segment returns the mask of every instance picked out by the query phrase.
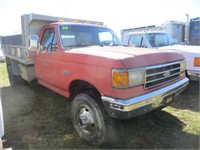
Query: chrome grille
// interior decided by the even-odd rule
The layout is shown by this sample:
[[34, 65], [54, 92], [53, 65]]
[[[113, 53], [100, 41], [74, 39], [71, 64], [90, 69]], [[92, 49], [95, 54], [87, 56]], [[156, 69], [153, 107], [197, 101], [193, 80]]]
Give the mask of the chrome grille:
[[175, 62], [177, 63], [173, 63], [161, 65], [148, 67], [146, 69], [146, 75], [145, 88], [146, 89], [158, 86], [164, 84], [164, 83], [172, 81], [178, 78], [179, 78], [180, 70], [180, 63]]

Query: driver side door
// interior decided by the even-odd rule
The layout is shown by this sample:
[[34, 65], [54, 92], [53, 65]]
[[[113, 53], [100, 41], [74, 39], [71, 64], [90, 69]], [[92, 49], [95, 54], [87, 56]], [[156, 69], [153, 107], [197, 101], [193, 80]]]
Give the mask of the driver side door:
[[44, 82], [51, 84], [53, 84], [55, 75], [55, 69], [53, 63], [58, 54], [57, 51], [57, 45], [55, 33], [55, 29], [53, 27], [49, 27], [45, 29], [44, 30], [43, 35], [40, 43], [42, 47], [41, 51], [40, 51], [35, 59], [36, 70], [36, 74], [38, 78]]

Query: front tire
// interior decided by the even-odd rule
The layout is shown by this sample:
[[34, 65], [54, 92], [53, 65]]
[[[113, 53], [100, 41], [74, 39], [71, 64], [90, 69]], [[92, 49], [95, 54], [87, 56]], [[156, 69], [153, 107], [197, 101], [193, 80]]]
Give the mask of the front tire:
[[109, 138], [110, 133], [113, 128], [112, 127], [112, 118], [109, 117], [100, 100], [99, 99], [95, 100], [93, 97], [88, 94], [84, 94], [82, 93], [77, 95], [74, 99], [72, 103], [71, 111], [71, 115], [74, 126], [80, 138], [91, 144], [96, 145], [101, 145], [101, 144], [106, 142]]

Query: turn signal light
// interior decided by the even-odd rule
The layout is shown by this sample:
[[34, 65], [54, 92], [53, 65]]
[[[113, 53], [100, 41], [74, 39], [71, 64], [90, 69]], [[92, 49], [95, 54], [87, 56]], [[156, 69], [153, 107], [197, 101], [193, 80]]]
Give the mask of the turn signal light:
[[113, 75], [112, 82], [113, 87], [121, 88], [129, 86], [128, 85], [128, 72], [121, 72], [113, 71]]
[[57, 22], [62, 23], [65, 21], [63, 20], [62, 19]]
[[73, 23], [79, 23], [79, 21], [77, 20], [73, 20]]
[[194, 60], [194, 66], [196, 67], [200, 67], [200, 57], [195, 57]]
[[27, 57], [29, 59], [33, 59], [32, 54], [28, 54]]

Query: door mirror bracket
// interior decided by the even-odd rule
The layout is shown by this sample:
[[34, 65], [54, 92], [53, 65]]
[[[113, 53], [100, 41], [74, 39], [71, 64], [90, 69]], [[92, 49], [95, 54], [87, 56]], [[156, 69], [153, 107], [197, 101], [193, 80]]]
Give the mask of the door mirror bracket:
[[28, 37], [30, 41], [30, 44], [28, 49], [31, 51], [40, 51], [41, 47], [39, 41], [39, 37], [36, 35], [29, 35]]

